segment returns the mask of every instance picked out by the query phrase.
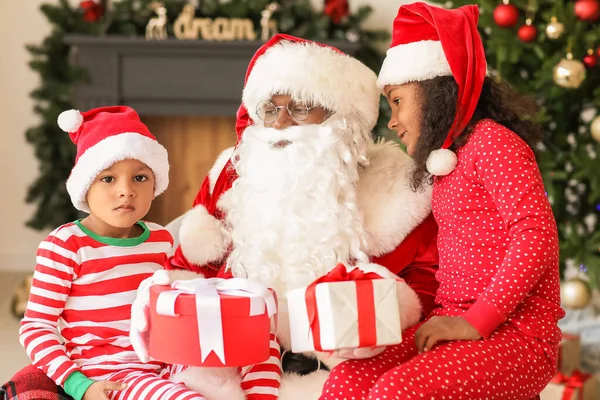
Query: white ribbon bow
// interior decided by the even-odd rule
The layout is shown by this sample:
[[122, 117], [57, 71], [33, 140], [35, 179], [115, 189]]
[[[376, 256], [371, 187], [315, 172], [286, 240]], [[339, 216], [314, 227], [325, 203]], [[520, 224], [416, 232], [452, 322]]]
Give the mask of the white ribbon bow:
[[277, 303], [273, 294], [265, 285], [242, 278], [223, 279], [219, 278], [198, 278], [191, 280], [174, 281], [170, 286], [175, 290], [165, 291], [160, 293], [157, 300], [156, 310], [158, 314], [168, 316], [177, 317], [175, 310], [175, 303], [179, 295], [186, 294], [195, 294], [196, 313], [202, 362], [204, 362], [210, 353], [214, 352], [222, 363], [225, 364], [225, 355], [221, 309], [220, 294], [224, 294], [250, 298], [250, 316], [262, 315], [265, 311], [265, 306], [269, 319], [277, 312]]

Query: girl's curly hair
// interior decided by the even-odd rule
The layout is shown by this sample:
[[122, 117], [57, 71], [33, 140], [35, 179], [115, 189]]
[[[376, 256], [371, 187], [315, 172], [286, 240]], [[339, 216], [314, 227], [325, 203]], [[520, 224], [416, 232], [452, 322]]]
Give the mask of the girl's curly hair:
[[[458, 86], [452, 76], [443, 76], [419, 82], [415, 99], [421, 103], [420, 118], [420, 135], [413, 156], [415, 163], [411, 178], [411, 186], [415, 191], [421, 188], [424, 183], [433, 183], [433, 177], [427, 172], [426, 163], [429, 153], [441, 147], [452, 125], [456, 112], [458, 92]], [[483, 86], [481, 95], [474, 114], [463, 133], [454, 142], [450, 150], [456, 151], [465, 145], [475, 126], [480, 120], [489, 118], [513, 131], [523, 139], [533, 150], [542, 137], [542, 128], [530, 119], [537, 114], [538, 108], [533, 98], [519, 94], [512, 89], [507, 83], [497, 81], [490, 77], [486, 77]]]

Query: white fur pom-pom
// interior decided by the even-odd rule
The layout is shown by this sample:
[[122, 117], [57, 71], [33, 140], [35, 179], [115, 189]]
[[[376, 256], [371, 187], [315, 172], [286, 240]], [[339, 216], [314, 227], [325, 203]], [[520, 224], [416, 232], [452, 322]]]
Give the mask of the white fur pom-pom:
[[444, 176], [450, 174], [455, 168], [457, 164], [457, 157], [455, 153], [448, 149], [439, 149], [431, 152], [427, 159], [426, 166], [429, 173], [435, 176]]
[[72, 132], [76, 132], [81, 126], [83, 122], [83, 116], [78, 110], [72, 109], [68, 110], [62, 112], [58, 117], [57, 122], [59, 127], [64, 131], [68, 133]]
[[225, 255], [230, 243], [230, 238], [224, 230], [222, 223], [208, 212], [204, 206], [199, 205], [186, 213], [183, 219], [179, 232], [179, 237], [181, 249], [184, 256], [191, 262], [196, 265], [203, 265], [210, 262], [217, 261]]

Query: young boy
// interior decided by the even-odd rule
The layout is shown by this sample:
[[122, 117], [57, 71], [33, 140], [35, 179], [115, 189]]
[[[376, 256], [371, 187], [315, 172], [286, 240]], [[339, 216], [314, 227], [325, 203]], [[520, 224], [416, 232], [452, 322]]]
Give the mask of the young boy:
[[140, 282], [163, 267], [173, 240], [168, 231], [156, 224], [139, 221], [147, 214], [153, 199], [167, 189], [169, 166], [167, 152], [155, 139], [132, 108], [120, 106], [95, 108], [83, 113], [73, 110], [63, 112], [58, 119], [59, 126], [66, 131], [77, 146], [77, 157], [67, 184], [67, 189], [75, 208], [89, 214], [86, 218], [58, 227], [40, 244], [29, 302], [20, 328], [20, 339], [34, 365], [42, 370], [76, 400], [117, 399], [175, 399], [198, 400], [205, 398], [183, 385], [167, 380], [176, 368], [154, 361], [142, 363], [134, 352], [129, 338], [131, 306]]

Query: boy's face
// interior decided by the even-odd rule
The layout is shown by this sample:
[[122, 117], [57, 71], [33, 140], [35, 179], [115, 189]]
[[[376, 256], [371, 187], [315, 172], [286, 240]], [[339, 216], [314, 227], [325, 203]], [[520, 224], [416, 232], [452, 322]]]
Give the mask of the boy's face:
[[148, 213], [154, 196], [155, 180], [152, 170], [145, 164], [137, 160], [128, 159], [116, 163], [100, 173], [92, 184], [87, 194], [87, 202], [93, 216], [110, 226], [117, 228], [130, 228]]

